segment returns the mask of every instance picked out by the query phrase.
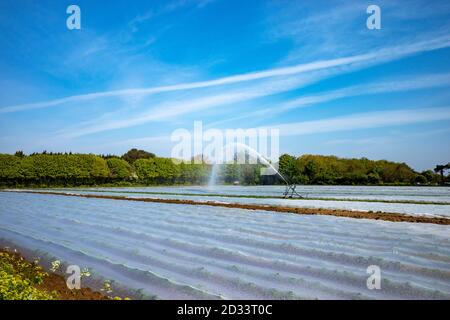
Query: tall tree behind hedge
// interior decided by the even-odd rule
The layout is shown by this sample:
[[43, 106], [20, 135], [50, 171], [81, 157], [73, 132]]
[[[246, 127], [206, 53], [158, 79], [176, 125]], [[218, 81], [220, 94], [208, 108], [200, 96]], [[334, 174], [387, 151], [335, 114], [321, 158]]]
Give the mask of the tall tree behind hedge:
[[133, 148], [123, 155], [122, 154], [122, 159], [126, 161], [130, 164], [132, 164], [139, 159], [147, 159], [154, 158], [155, 156], [155, 154], [143, 150], [139, 150], [135, 148]]

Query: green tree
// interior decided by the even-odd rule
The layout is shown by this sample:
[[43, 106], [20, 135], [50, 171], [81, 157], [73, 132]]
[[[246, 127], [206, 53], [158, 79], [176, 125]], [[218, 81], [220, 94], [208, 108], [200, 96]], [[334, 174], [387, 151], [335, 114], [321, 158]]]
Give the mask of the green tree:
[[7, 185], [14, 184], [18, 183], [22, 178], [21, 171], [21, 159], [16, 156], [5, 154], [0, 154], [0, 179], [3, 185]]
[[175, 164], [172, 160], [173, 159], [155, 157], [154, 160], [157, 174], [158, 180], [161, 183], [173, 183], [178, 176], [179, 176], [180, 172], [179, 166]]
[[292, 156], [287, 154], [284, 154], [279, 157], [279, 171], [283, 176], [286, 179], [292, 183], [293, 183], [297, 182], [298, 174], [296, 166], [296, 158]]
[[420, 175], [417, 175], [415, 179], [415, 183], [421, 185], [427, 184], [428, 182], [427, 178], [423, 175], [419, 174]]
[[129, 163], [129, 164], [133, 164], [136, 160], [141, 159], [147, 159], [154, 158], [155, 156], [155, 154], [143, 150], [139, 150], [135, 148], [133, 148], [123, 155], [122, 154], [122, 159], [123, 159]]
[[106, 160], [110, 172], [110, 176], [114, 179], [122, 180], [125, 179], [130, 178], [131, 174], [131, 168], [130, 164], [126, 161], [118, 158], [111, 157]]
[[19, 150], [20, 151], [16, 151], [14, 155], [20, 158], [23, 158], [25, 155], [23, 151]]
[[444, 172], [449, 169], [450, 169], [450, 163], [449, 163], [445, 165], [436, 165], [436, 167], [434, 169], [435, 172], [440, 174], [441, 178], [441, 184], [444, 184], [445, 179], [444, 178]]

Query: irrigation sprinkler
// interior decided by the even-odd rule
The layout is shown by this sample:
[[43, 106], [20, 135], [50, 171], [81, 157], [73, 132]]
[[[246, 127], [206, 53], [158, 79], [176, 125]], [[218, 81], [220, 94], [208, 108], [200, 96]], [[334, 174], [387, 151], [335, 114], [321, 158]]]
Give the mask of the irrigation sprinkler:
[[[245, 149], [249, 154], [254, 156], [262, 162], [266, 167], [270, 169], [280, 177], [286, 184], [286, 188], [283, 194], [283, 198], [305, 198], [296, 191], [296, 183], [291, 183], [266, 159], [258, 152], [254, 149], [250, 147], [245, 144], [237, 142], [232, 142], [222, 147], [222, 150], [232, 147], [236, 147]], [[210, 179], [209, 186], [213, 186], [215, 183], [216, 168], [216, 164], [213, 164], [213, 168], [212, 173]]]
[[286, 187], [286, 188], [283, 194], [284, 198], [304, 198], [303, 196], [299, 194], [296, 190], [296, 184], [288, 184], [287, 182]]
[[283, 197], [286, 198], [304, 198], [303, 196], [299, 194], [296, 190], [297, 185], [294, 183], [290, 183], [282, 174], [278, 172], [278, 173], [282, 178], [286, 184], [286, 187], [284, 192], [283, 193]]

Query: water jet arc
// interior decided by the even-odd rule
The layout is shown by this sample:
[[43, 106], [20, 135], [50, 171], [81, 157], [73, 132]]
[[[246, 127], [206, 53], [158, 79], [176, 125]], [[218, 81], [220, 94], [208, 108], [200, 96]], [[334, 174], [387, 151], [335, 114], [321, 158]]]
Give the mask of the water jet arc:
[[[299, 194], [296, 190], [296, 184], [289, 183], [289, 182], [276, 168], [257, 151], [249, 146], [245, 144], [237, 142], [232, 143], [228, 144], [221, 149], [222, 152], [225, 149], [237, 147], [238, 149], [242, 148], [249, 152], [250, 155], [255, 157], [263, 163], [264, 165], [272, 170], [283, 180], [286, 185], [286, 188], [282, 195], [286, 198], [291, 198], [296, 197], [303, 198], [303, 196]], [[217, 162], [212, 164], [211, 175], [208, 186], [212, 187], [215, 185], [217, 173]]]

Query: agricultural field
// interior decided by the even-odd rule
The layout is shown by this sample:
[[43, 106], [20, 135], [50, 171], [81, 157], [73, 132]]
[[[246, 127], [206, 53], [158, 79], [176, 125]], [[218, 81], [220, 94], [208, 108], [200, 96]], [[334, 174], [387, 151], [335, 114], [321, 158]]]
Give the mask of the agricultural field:
[[[429, 223], [393, 222], [318, 215], [302, 215], [214, 206], [140, 202], [19, 192], [0, 192], [0, 238], [32, 251], [36, 256], [55, 257], [67, 263], [90, 269], [93, 278], [110, 280], [114, 289], [128, 292], [133, 298], [160, 299], [450, 299], [450, 226]], [[441, 188], [396, 188], [395, 193], [384, 187], [310, 187], [306, 189], [310, 198], [323, 197], [327, 200], [301, 200], [269, 198], [263, 196], [282, 192], [281, 187], [222, 187], [221, 192], [225, 195], [243, 194], [250, 197], [219, 197], [216, 191], [203, 187], [175, 188], [83, 189], [58, 191], [79, 194], [117, 194], [133, 197], [176, 198], [210, 198], [215, 201], [259, 202], [265, 204], [275, 201], [312, 206], [316, 203], [344, 204], [350, 208], [373, 210], [383, 209], [380, 205], [388, 206], [389, 212], [398, 211], [416, 215], [449, 216], [448, 191]], [[381, 269], [381, 290], [369, 290], [367, 284], [367, 268], [374, 265]], [[443, 204], [389, 203], [393, 200], [439, 202]], [[384, 200], [388, 202], [361, 202], [361, 199]], [[423, 208], [408, 212], [408, 207]], [[341, 197], [347, 201], [328, 200]]]

